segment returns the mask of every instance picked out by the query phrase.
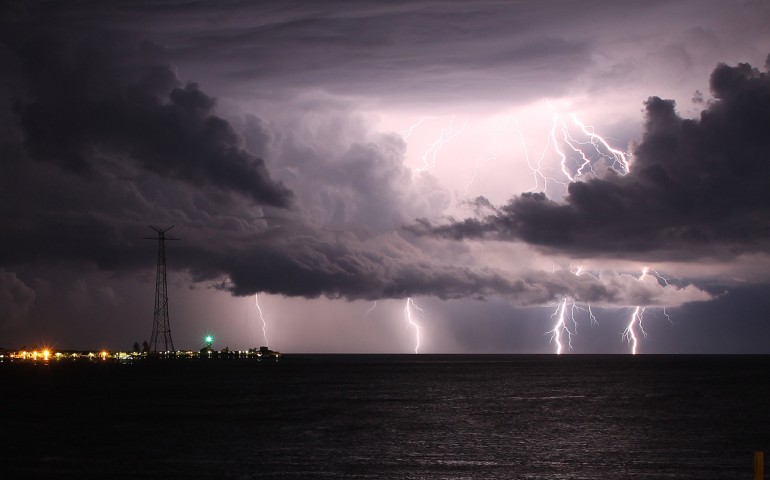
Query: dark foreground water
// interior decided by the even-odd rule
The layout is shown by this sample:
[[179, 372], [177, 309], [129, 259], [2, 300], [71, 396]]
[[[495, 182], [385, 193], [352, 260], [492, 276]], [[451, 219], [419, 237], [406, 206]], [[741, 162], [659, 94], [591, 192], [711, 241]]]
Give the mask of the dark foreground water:
[[327, 356], [287, 356], [277, 362], [239, 360], [143, 362], [132, 364], [66, 364], [36, 365], [0, 364], [1, 439], [2, 477], [53, 478], [215, 478], [550, 479], [751, 479], [754, 450], [770, 451], [770, 356]]

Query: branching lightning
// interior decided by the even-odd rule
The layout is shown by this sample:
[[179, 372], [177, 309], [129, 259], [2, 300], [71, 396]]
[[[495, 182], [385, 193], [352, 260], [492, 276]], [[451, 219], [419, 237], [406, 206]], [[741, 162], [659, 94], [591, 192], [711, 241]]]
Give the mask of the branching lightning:
[[[531, 159], [528, 146], [518, 121], [513, 115], [506, 116], [498, 127], [491, 132], [489, 154], [476, 159], [473, 173], [465, 188], [466, 196], [477, 176], [481, 164], [498, 159], [497, 136], [511, 125], [522, 147], [525, 161], [532, 175], [535, 184], [527, 191], [547, 191], [550, 185], [555, 184], [566, 190], [569, 184], [597, 175], [597, 171], [611, 169], [622, 175], [626, 175], [630, 170], [630, 154], [612, 147], [604, 137], [596, 133], [595, 128], [582, 122], [575, 113], [563, 114], [556, 111], [549, 100], [548, 105], [552, 112], [551, 125], [545, 140], [545, 144], [537, 160]], [[562, 177], [549, 175], [545, 168], [548, 158], [554, 155]], [[434, 166], [436, 162], [430, 163], [423, 157], [424, 164]]]
[[415, 354], [419, 353], [420, 343], [420, 326], [414, 321], [412, 312], [412, 308], [413, 308], [424, 314], [424, 310], [417, 306], [412, 299], [408, 296], [404, 310], [405, 318], [408, 326], [414, 329], [415, 333], [415, 345], [414, 352]]
[[[437, 157], [442, 148], [453, 139], [462, 134], [468, 123], [467, 117], [461, 126], [455, 127], [455, 115], [451, 115], [447, 127], [442, 129], [437, 139], [430, 144], [423, 153], [421, 157], [422, 166], [412, 169], [413, 173], [419, 173], [427, 171], [437, 166]], [[408, 139], [417, 128], [421, 126], [424, 122], [435, 117], [427, 116], [408, 128], [398, 132], [404, 140]]]
[[[635, 355], [637, 351], [639, 337], [636, 333], [636, 328], [646, 338], [648, 333], [644, 330], [643, 321], [646, 311], [646, 307], [636, 306], [625, 329], [622, 334], [622, 338], [626, 340], [631, 346], [631, 353]], [[641, 280], [647, 275], [653, 275], [667, 286], [671, 285], [668, 280], [655, 270], [646, 266], [642, 268], [642, 273], [638, 280]], [[669, 323], [673, 323], [664, 306], [662, 310], [664, 316], [668, 319]]]
[[262, 321], [262, 329], [266, 347], [269, 347], [269, 343], [268, 338], [266, 331], [266, 328], [267, 324], [258, 300], [258, 294], [255, 294], [255, 304], [258, 310], [260, 318]]
[[645, 307], [636, 306], [632, 314], [628, 324], [622, 335], [631, 345], [631, 352], [634, 356], [637, 352], [638, 338], [635, 332], [634, 325], [638, 326], [639, 331], [646, 337], [647, 335], [643, 327], [643, 323], [642, 323], [645, 311]]
[[556, 353], [561, 355], [563, 347], [562, 338], [562, 333], [565, 333], [567, 337], [567, 342], [570, 349], [572, 348], [571, 339], [572, 334], [568, 328], [565, 321], [566, 313], [567, 298], [565, 297], [551, 316], [552, 319], [557, 318], [556, 323], [553, 329], [546, 333], [551, 333], [551, 342], [555, 343], [557, 347]]
[[[598, 324], [597, 320], [592, 311], [590, 303], [581, 304], [568, 297], [564, 297], [551, 316], [551, 319], [556, 319], [553, 329], [545, 333], [551, 335], [551, 342], [556, 344], [557, 348], [556, 353], [561, 354], [564, 347], [562, 340], [562, 335], [566, 335], [567, 345], [572, 350], [572, 336], [577, 333], [577, 315], [581, 312], [585, 312], [588, 316], [592, 325]], [[582, 265], [573, 272], [576, 276], [580, 276], [583, 272], [583, 267]], [[572, 330], [567, 324], [571, 322]]]
[[[515, 132], [526, 164], [532, 176], [534, 185], [528, 190], [545, 192], [550, 188], [567, 189], [571, 183], [583, 181], [603, 175], [610, 170], [619, 175], [627, 175], [633, 167], [631, 153], [613, 147], [607, 138], [597, 133], [596, 128], [585, 123], [574, 112], [560, 113], [548, 102], [552, 114], [549, 128], [538, 156], [528, 144], [519, 122], [514, 115], [508, 115], [493, 127], [489, 135], [488, 151], [476, 159], [472, 174], [465, 185], [466, 197], [478, 176], [483, 164], [498, 160], [501, 154], [499, 143], [504, 132]], [[593, 325], [598, 323], [589, 303], [579, 303], [571, 296], [563, 296], [551, 314], [553, 328], [547, 332], [559, 355], [572, 347], [572, 336], [577, 333], [578, 317], [584, 313]], [[436, 168], [438, 155], [449, 142], [463, 133], [468, 123], [467, 117], [461, 125], [453, 115], [435, 140], [427, 146], [421, 157], [421, 165], [411, 171], [417, 173]], [[631, 354], [637, 354], [641, 337], [648, 337], [642, 321], [649, 308], [639, 304], [633, 308], [621, 337], [631, 345]], [[407, 325], [415, 331], [415, 354], [420, 350], [420, 326], [415, 320], [416, 310], [423, 312], [411, 298], [407, 298], [404, 313]], [[429, 120], [437, 117], [426, 116], [408, 128], [399, 132], [405, 140]], [[654, 275], [663, 286], [670, 286], [669, 281], [656, 270], [645, 267], [639, 280], [648, 275]], [[573, 272], [577, 277], [583, 273], [582, 266]], [[663, 308], [663, 315], [671, 322], [670, 314]], [[370, 313], [376, 306], [376, 302], [366, 313]]]
[[579, 126], [582, 132], [589, 137], [589, 143], [600, 157], [612, 162], [608, 165], [623, 175], [630, 173], [630, 161], [628, 153], [612, 148], [604, 138], [595, 133], [594, 127], [584, 125], [573, 112], [570, 116], [575, 124]]

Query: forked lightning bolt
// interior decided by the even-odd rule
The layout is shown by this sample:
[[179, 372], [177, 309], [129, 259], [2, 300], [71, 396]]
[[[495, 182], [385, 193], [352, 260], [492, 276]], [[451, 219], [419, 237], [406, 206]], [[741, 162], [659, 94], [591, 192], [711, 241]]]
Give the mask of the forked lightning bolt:
[[[643, 326], [643, 320], [646, 312], [646, 308], [641, 306], [636, 306], [625, 329], [622, 334], [622, 338], [628, 341], [631, 346], [631, 353], [635, 355], [637, 352], [639, 338], [635, 331], [637, 330], [646, 338], [647, 334]], [[655, 270], [645, 266], [639, 279], [640, 281], [651, 272], [667, 286], [671, 285], [668, 280]], [[671, 324], [671, 319], [665, 308], [663, 308], [663, 313]]]
[[634, 356], [637, 352], [638, 338], [635, 332], [635, 325], [638, 327], [640, 332], [646, 337], [647, 335], [643, 328], [642, 322], [645, 311], [645, 307], [636, 306], [633, 312], [626, 328], [623, 333], [623, 337], [631, 344], [631, 352]]
[[[598, 323], [591, 309], [590, 303], [586, 303], [585, 307], [568, 297], [564, 297], [551, 316], [552, 319], [556, 319], [553, 329], [545, 333], [551, 335], [551, 342], [555, 343], [557, 347], [556, 353], [561, 354], [564, 348], [564, 344], [562, 340], [562, 334], [566, 335], [566, 342], [569, 349], [572, 349], [572, 335], [577, 332], [577, 320], [576, 315], [580, 312], [585, 312], [593, 325]], [[577, 277], [582, 274], [582, 265], [573, 272]], [[567, 321], [573, 325], [571, 331]]]
[[420, 326], [414, 321], [413, 316], [412, 307], [420, 312], [424, 313], [424, 310], [417, 306], [411, 298], [407, 298], [406, 303], [404, 310], [405, 320], [406, 318], [407, 325], [414, 329], [415, 333], [415, 343], [414, 352], [415, 354], [419, 353], [420, 343]]
[[629, 153], [612, 148], [604, 138], [596, 134], [593, 127], [584, 125], [577, 117], [574, 113], [570, 114], [574, 123], [579, 126], [582, 132], [590, 138], [589, 142], [593, 147], [596, 152], [600, 156], [613, 162], [609, 165], [624, 175], [628, 174], [630, 171]]
[[258, 299], [258, 294], [255, 294], [255, 304], [258, 310], [260, 317], [262, 321], [262, 329], [266, 347], [269, 347], [269, 343], [268, 338], [266, 331], [266, 321], [264, 317], [263, 312], [260, 306]]

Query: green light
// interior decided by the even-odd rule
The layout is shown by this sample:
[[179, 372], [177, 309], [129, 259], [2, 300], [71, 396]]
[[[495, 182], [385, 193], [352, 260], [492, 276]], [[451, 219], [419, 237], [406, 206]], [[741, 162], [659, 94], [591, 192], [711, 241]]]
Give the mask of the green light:
[[207, 335], [204, 339], [206, 343], [210, 345], [213, 341], [214, 340], [213, 336], [209, 335]]

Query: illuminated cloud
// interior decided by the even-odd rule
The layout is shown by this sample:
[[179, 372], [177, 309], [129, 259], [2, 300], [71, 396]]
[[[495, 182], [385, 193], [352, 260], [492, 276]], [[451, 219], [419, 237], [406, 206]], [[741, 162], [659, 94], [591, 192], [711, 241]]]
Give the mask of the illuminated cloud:
[[[310, 341], [334, 335], [335, 348], [346, 343], [318, 322], [320, 305], [357, 340], [373, 324], [356, 324], [364, 300], [396, 298], [400, 316], [404, 298], [415, 296], [420, 305], [451, 305], [455, 331], [477, 334], [488, 310], [500, 326], [520, 320], [510, 309], [554, 304], [565, 296], [608, 309], [638, 305], [687, 308], [723, 292], [719, 280], [762, 282], [766, 192], [752, 197], [766, 177], [755, 150], [767, 150], [750, 129], [733, 132], [740, 121], [767, 130], [764, 118], [743, 108], [756, 103], [765, 72], [726, 66], [714, 78], [714, 102], [702, 94], [694, 107], [686, 104], [718, 61], [757, 61], [756, 45], [767, 45], [767, 6], [724, 1], [625, 3], [528, 2], [404, 3], [291, 1], [276, 9], [261, 3], [222, 6], [216, 2], [132, 4], [108, 1], [60, 5], [30, 2], [1, 19], [0, 155], [2, 159], [0, 265], [26, 285], [35, 285], [35, 309], [16, 310], [66, 337], [82, 331], [96, 341], [109, 331], [141, 341], [154, 280], [155, 247], [146, 224], [173, 225], [180, 240], [168, 246], [170, 274], [174, 277], [172, 322], [194, 339], [194, 328], [214, 321], [232, 335], [243, 327], [229, 324], [237, 297], [263, 292], [293, 314]], [[678, 100], [678, 107], [654, 97], [648, 101], [644, 136], [635, 147], [631, 174], [572, 184], [565, 198], [529, 192], [532, 176], [520, 151], [525, 141], [534, 157], [546, 133], [537, 124], [551, 115], [548, 103], [600, 126], [620, 149], [640, 134], [640, 103], [653, 93]], [[455, 116], [469, 126], [441, 150], [435, 169], [417, 173], [423, 147]], [[433, 219], [459, 212], [470, 191], [481, 216], [441, 225]], [[647, 262], [680, 274], [671, 285], [638, 274]], [[291, 334], [280, 331], [281, 312], [270, 311], [271, 341], [291, 342]], [[436, 115], [407, 140], [397, 133], [427, 115]], [[524, 134], [500, 128], [497, 119], [514, 115]], [[593, 268], [578, 276], [564, 266], [588, 259]], [[375, 335], [369, 344], [382, 351], [394, 350]], [[453, 345], [480, 345], [458, 333]], [[703, 118], [691, 122], [693, 109], [706, 107]], [[536, 343], [547, 328], [536, 323]], [[726, 140], [711, 149], [707, 138]], [[46, 295], [33, 280], [51, 286]], [[446, 241], [450, 238], [506, 241]], [[493, 149], [492, 140], [508, 147]]]
[[645, 103], [645, 134], [634, 148], [630, 174], [623, 176], [610, 172], [606, 176], [568, 184], [568, 193], [562, 202], [551, 200], [543, 193], [525, 193], [515, 196], [505, 205], [496, 208], [482, 197], [475, 203], [493, 213], [437, 225], [425, 220], [420, 221], [409, 230], [456, 239], [473, 238], [522, 241], [550, 251], [588, 257], [622, 256], [626, 258], [666, 260], [696, 260], [703, 257], [731, 258], [745, 252], [768, 252], [767, 230], [770, 219], [770, 164], [766, 161], [770, 147], [770, 75], [747, 64], [732, 66], [721, 64], [713, 71], [710, 81], [713, 99], [698, 119], [683, 119], [674, 111], [674, 101], [651, 97]]

